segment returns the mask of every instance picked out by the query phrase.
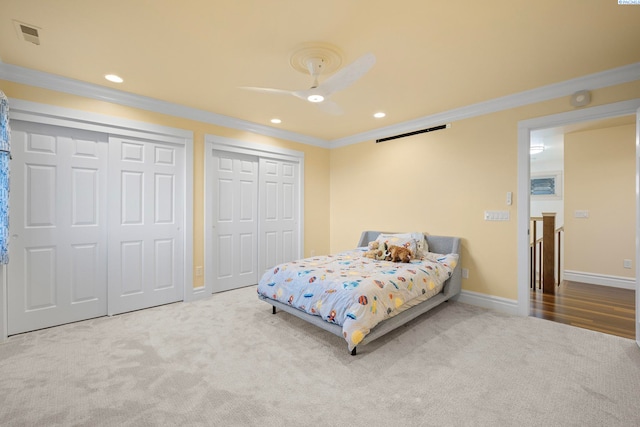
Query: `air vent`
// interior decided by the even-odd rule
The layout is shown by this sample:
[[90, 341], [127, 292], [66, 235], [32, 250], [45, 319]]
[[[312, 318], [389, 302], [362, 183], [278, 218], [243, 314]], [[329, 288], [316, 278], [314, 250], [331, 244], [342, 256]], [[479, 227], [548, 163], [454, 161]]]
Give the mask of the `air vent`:
[[32, 43], [36, 45], [40, 45], [40, 28], [35, 26], [17, 21], [13, 20], [14, 24], [16, 28], [19, 38], [24, 41]]
[[410, 136], [439, 130], [449, 128], [451, 127], [451, 124], [442, 125], [429, 128], [415, 131], [388, 137], [375, 140], [377, 144], [378, 143], [392, 140]]

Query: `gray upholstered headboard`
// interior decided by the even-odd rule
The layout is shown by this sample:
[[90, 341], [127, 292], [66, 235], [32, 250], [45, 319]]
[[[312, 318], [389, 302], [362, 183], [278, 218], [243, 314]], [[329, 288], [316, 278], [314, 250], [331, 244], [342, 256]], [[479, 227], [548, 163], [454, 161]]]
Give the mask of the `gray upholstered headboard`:
[[[461, 270], [460, 254], [461, 250], [459, 237], [426, 235], [429, 247], [429, 251], [435, 253], [444, 254], [455, 253], [459, 255], [459, 260], [451, 276], [444, 285], [443, 292], [447, 299], [459, 293], [461, 289], [461, 281], [462, 277]], [[370, 241], [374, 241], [381, 233], [390, 234], [394, 234], [389, 232], [373, 231], [364, 231], [361, 235], [358, 247], [366, 247]]]

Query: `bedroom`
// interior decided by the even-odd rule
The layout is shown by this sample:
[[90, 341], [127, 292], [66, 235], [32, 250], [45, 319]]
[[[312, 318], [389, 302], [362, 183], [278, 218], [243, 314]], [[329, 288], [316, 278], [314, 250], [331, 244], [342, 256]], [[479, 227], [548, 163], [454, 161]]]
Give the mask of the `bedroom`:
[[[516, 246], [517, 238], [516, 221], [493, 223], [482, 221], [482, 211], [507, 208], [515, 219], [517, 204], [507, 207], [503, 200], [507, 192], [513, 192], [517, 201], [518, 170], [517, 155], [517, 130], [519, 121], [575, 110], [567, 100], [572, 91], [559, 86], [543, 101], [534, 103], [528, 96], [504, 101], [524, 104], [513, 108], [498, 106], [501, 111], [482, 114], [451, 110], [450, 116], [459, 118], [450, 129], [374, 145], [370, 138], [353, 135], [350, 140], [368, 139], [358, 144], [349, 144], [349, 137], [325, 143], [324, 147], [287, 141], [281, 138], [201, 122], [97, 100], [90, 95], [84, 97], [37, 87], [44, 85], [47, 74], [30, 76], [5, 66], [2, 73], [8, 77], [1, 88], [9, 96], [24, 100], [145, 121], [192, 131], [194, 135], [194, 171], [193, 278], [194, 288], [205, 286], [204, 278], [196, 269], [205, 265], [203, 234], [203, 163], [200, 157], [204, 146], [203, 135], [214, 135], [241, 141], [270, 145], [304, 153], [305, 159], [304, 193], [304, 255], [334, 252], [348, 248], [357, 240], [363, 224], [369, 229], [412, 229], [463, 236], [463, 267], [471, 272], [463, 288], [480, 296], [507, 300], [511, 311], [518, 296]], [[370, 202], [378, 193], [394, 195], [388, 203], [413, 206], [412, 193], [425, 188], [387, 186], [384, 181], [374, 185], [369, 184], [382, 169], [401, 176], [412, 169], [415, 182], [430, 182], [433, 176], [448, 177], [442, 188], [429, 186], [439, 200], [437, 204], [418, 202], [417, 209], [403, 210], [402, 225], [387, 216], [376, 215], [383, 206], [371, 207]], [[617, 72], [629, 82], [605, 86], [593, 91], [591, 107], [638, 98], [638, 81], [631, 68], [632, 78]], [[14, 49], [21, 49], [31, 56], [41, 47], [18, 41], [14, 28], [6, 21], [3, 28]], [[621, 43], [610, 61], [618, 66], [633, 64], [635, 51]], [[618, 26], [619, 43], [633, 41], [633, 28]], [[437, 114], [447, 110], [441, 105], [433, 114], [425, 115], [419, 126], [427, 127], [434, 120], [443, 120]], [[609, 23], [621, 18], [619, 5], [605, 7]], [[18, 8], [14, 13], [25, 21], [35, 12]], [[568, 76], [585, 78], [586, 73], [576, 66], [576, 71], [564, 72]], [[602, 71], [616, 68], [595, 62], [591, 69]], [[465, 166], [452, 175], [450, 159]], [[623, 14], [632, 15], [638, 10], [625, 8]], [[568, 14], [573, 8], [567, 4], [562, 13]], [[62, 86], [63, 81], [52, 81], [51, 86]], [[30, 78], [31, 84], [20, 84], [21, 80]], [[349, 186], [356, 186], [357, 192], [348, 191]], [[434, 106], [419, 109], [428, 113]], [[319, 115], [313, 119], [333, 120]], [[582, 14], [592, 13], [578, 7]], [[76, 92], [92, 90], [80, 87]], [[564, 96], [555, 95], [564, 89]], [[7, 52], [1, 57], [7, 62]], [[494, 106], [488, 104], [483, 112]], [[591, 79], [605, 81], [605, 77]], [[565, 85], [575, 87], [575, 82]], [[292, 140], [298, 134], [290, 134]]]
[[[9, 98], [181, 129], [193, 132], [193, 220], [191, 274], [194, 289], [206, 288], [207, 269], [197, 270], [205, 266], [204, 154], [206, 134], [304, 153], [304, 255], [327, 254], [353, 247], [363, 229], [416, 230], [463, 237], [462, 266], [470, 271], [462, 286], [469, 298], [517, 313], [519, 298], [518, 222], [520, 205], [518, 127], [520, 122], [550, 115], [579, 111], [569, 104], [570, 95], [578, 89], [591, 89], [593, 107], [640, 99], [637, 44], [640, 7], [610, 3], [554, 2], [520, 3], [518, 7], [531, 7], [529, 24], [512, 2], [496, 2], [486, 10], [497, 11], [497, 19], [508, 23], [506, 28], [492, 33], [480, 20], [472, 20], [467, 33], [428, 33], [424, 39], [437, 41], [441, 37], [451, 41], [450, 50], [441, 48], [424, 57], [431, 58], [411, 80], [395, 67], [414, 58], [425, 47], [423, 42], [397, 48], [402, 38], [419, 38], [422, 18], [436, 28], [434, 13], [413, 4], [419, 11], [403, 30], [390, 30], [385, 15], [392, 15], [380, 3], [374, 17], [362, 17], [355, 4], [327, 31], [317, 24], [295, 23], [314, 32], [288, 40], [276, 59], [266, 58], [267, 44], [254, 35], [255, 48], [246, 53], [252, 60], [235, 69], [238, 84], [283, 87], [305, 87], [309, 77], [290, 69], [287, 54], [299, 43], [309, 40], [327, 40], [341, 47], [351, 61], [371, 48], [378, 60], [373, 71], [392, 81], [380, 96], [396, 99], [397, 108], [381, 121], [372, 120], [373, 107], [363, 109], [361, 127], [346, 133], [348, 121], [310, 113], [311, 118], [282, 120], [296, 123], [289, 128], [279, 128], [267, 122], [275, 112], [269, 105], [289, 107], [291, 116], [303, 107], [296, 102], [245, 94], [227, 87], [225, 98], [230, 105], [247, 98], [253, 114], [248, 120], [270, 128], [263, 134], [249, 128], [230, 127], [195, 114], [186, 118], [173, 109], [126, 104], [117, 94], [128, 90], [100, 81], [107, 61], [94, 61], [92, 67], [72, 57], [60, 62], [74, 69], [84, 65], [97, 73], [80, 92], [67, 92], [63, 83], [72, 84], [68, 79], [56, 80], [55, 58], [37, 66], [36, 48], [45, 48], [54, 24], [40, 23], [49, 12], [19, 5], [26, 2], [2, 2], [2, 41], [13, 46], [0, 48], [0, 88]], [[366, 135], [352, 145], [348, 137], [420, 118], [420, 128], [451, 121], [450, 129], [379, 144]], [[363, 104], [379, 105], [366, 94], [376, 92], [362, 80], [336, 97], [345, 108]], [[42, 28], [42, 46], [30, 46], [17, 39], [13, 18]], [[447, 17], [476, 15], [488, 20], [488, 14], [469, 5], [437, 11]], [[248, 28], [260, 22], [247, 6], [236, 9], [225, 18], [239, 26], [245, 13]], [[204, 74], [197, 59], [178, 57], [186, 80]], [[150, 48], [149, 61], [159, 68], [156, 57], [179, 48], [168, 37], [163, 46]], [[306, 128], [335, 131], [316, 145], [305, 143]], [[484, 210], [509, 210], [512, 220], [505, 222], [484, 222]], [[338, 5], [311, 7], [319, 21], [328, 21]], [[457, 49], [476, 36], [481, 44], [463, 57], [454, 57]], [[105, 85], [115, 102], [98, 99], [85, 89]], [[190, 101], [179, 93], [183, 85], [165, 84], [176, 105]], [[276, 30], [282, 19], [272, 18], [273, 25], [258, 26], [276, 37], [294, 37]], [[58, 39], [68, 55], [76, 34], [70, 30]], [[29, 62], [12, 63], [12, 52], [28, 50]], [[146, 71], [131, 70], [124, 82], [144, 80]], [[475, 105], [527, 91], [532, 92], [500, 102]], [[74, 20], [85, 32], [91, 24], [79, 17]], [[513, 191], [515, 203], [507, 207], [504, 195]], [[371, 37], [369, 43], [359, 42], [358, 31]], [[448, 77], [447, 84], [435, 80], [435, 72]], [[505, 42], [499, 55], [490, 46]], [[591, 29], [595, 21], [606, 37]], [[17, 73], [14, 65], [34, 71]], [[96, 6], [96, 15], [111, 13]], [[451, 65], [437, 70], [433, 62]], [[141, 93], [160, 99], [163, 93]], [[525, 35], [517, 35], [518, 27], [526, 27]], [[272, 61], [268, 70], [259, 61]], [[206, 29], [206, 19], [195, 21]], [[231, 25], [215, 22], [228, 31]], [[194, 29], [185, 28], [185, 34], [193, 35]], [[506, 44], [512, 33], [516, 42]], [[170, 23], [168, 11], [161, 17]], [[289, 16], [308, 16], [300, 11]], [[483, 63], [485, 55], [494, 62]], [[206, 93], [206, 83], [198, 89]], [[448, 120], [444, 113], [454, 112]]]

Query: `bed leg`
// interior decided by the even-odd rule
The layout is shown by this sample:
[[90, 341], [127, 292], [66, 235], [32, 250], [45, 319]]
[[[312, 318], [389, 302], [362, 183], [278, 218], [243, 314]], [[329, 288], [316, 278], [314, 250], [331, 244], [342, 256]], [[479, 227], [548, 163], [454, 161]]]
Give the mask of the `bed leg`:
[[351, 355], [354, 356], [356, 355], [356, 347], [354, 347], [351, 352]]
[[272, 306], [272, 314], [276, 314], [276, 307], [274, 306]]

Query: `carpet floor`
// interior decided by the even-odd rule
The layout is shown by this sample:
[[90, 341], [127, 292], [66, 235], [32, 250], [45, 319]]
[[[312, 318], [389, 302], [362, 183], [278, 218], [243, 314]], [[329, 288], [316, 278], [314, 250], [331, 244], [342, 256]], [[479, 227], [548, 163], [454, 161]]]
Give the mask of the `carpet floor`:
[[270, 305], [258, 300], [254, 286], [218, 294], [195, 302], [172, 304], [112, 317], [99, 318], [11, 337], [0, 346], [0, 425], [9, 426], [487, 426], [640, 426], [640, 350], [634, 341], [535, 318], [511, 316], [456, 302], [446, 303], [380, 339], [358, 349], [358, 356], [351, 356], [343, 339], [281, 311], [272, 316]]

